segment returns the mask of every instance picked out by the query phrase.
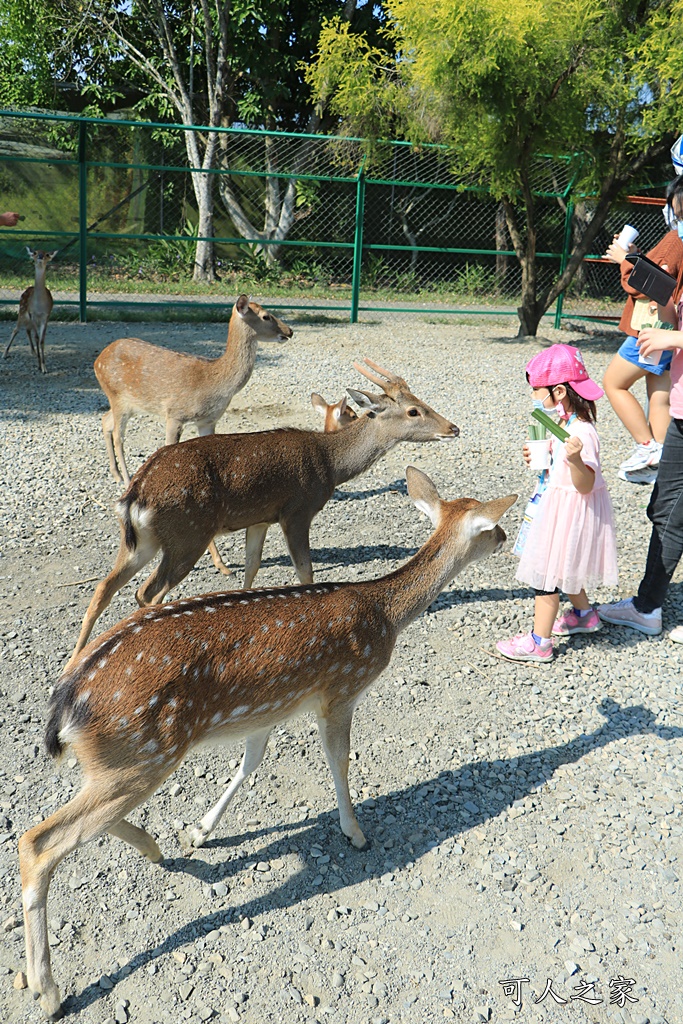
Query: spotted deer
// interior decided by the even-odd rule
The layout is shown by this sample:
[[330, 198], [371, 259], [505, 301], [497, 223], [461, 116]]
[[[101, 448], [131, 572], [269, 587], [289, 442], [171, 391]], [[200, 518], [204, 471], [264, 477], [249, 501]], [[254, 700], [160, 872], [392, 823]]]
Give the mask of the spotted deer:
[[257, 573], [268, 527], [280, 523], [297, 576], [302, 583], [313, 582], [309, 535], [311, 522], [341, 483], [360, 475], [400, 441], [423, 442], [456, 438], [460, 430], [411, 393], [404, 380], [366, 358], [366, 367], [354, 362], [354, 368], [383, 389], [381, 395], [348, 389], [355, 403], [368, 411], [341, 431], [328, 433], [290, 428], [242, 434], [222, 434], [195, 438], [156, 451], [138, 471], [117, 506], [121, 538], [115, 565], [107, 577], [98, 584], [85, 615], [72, 659], [84, 648], [94, 624], [116, 593], [161, 550], [161, 562], [135, 593], [139, 605], [160, 604], [169, 591], [185, 577], [216, 535], [246, 529], [244, 589], [250, 588]]
[[198, 357], [157, 346], [136, 338], [121, 338], [111, 343], [99, 354], [94, 364], [95, 375], [110, 404], [110, 408], [101, 421], [111, 472], [116, 480], [128, 486], [130, 477], [125, 460], [123, 442], [127, 421], [136, 412], [149, 413], [165, 421], [166, 445], [178, 443], [186, 423], [195, 423], [199, 436], [213, 435], [217, 423], [236, 393], [245, 387], [253, 372], [259, 341], [283, 341], [292, 337], [293, 331], [288, 325], [243, 294], [238, 297], [231, 314], [225, 351], [216, 360]]
[[27, 246], [27, 251], [35, 267], [35, 284], [24, 291], [20, 298], [17, 321], [2, 357], [7, 359], [14, 339], [21, 328], [26, 330], [32, 352], [37, 356], [40, 373], [46, 373], [44, 346], [48, 322], [53, 308], [52, 294], [45, 284], [46, 268], [57, 254], [57, 250], [50, 253], [39, 250], [32, 250]]
[[357, 415], [353, 409], [347, 405], [346, 395], [335, 404], [329, 404], [319, 393], [311, 393], [311, 403], [316, 410], [324, 419], [324, 432], [334, 432], [344, 428], [357, 419]]
[[92, 642], [61, 678], [52, 696], [45, 743], [50, 756], [59, 757], [69, 745], [82, 765], [83, 788], [70, 802], [25, 833], [19, 842], [29, 986], [48, 1016], [59, 1014], [60, 995], [51, 973], [47, 920], [48, 885], [58, 863], [79, 846], [107, 832], [128, 843], [154, 863], [163, 857], [153, 837], [127, 820], [127, 814], [149, 797], [197, 744], [225, 743], [246, 737], [242, 764], [223, 794], [190, 835], [194, 846], [201, 846], [215, 828], [242, 783], [261, 763], [272, 728], [303, 711], [313, 711], [335, 786], [341, 829], [357, 850], [367, 845], [351, 804], [348, 780], [351, 723], [356, 704], [389, 662], [399, 633], [428, 607], [463, 567], [500, 549], [506, 537], [498, 521], [517, 498], [511, 495], [482, 503], [474, 499], [442, 500], [429, 477], [411, 466], [407, 471], [408, 491], [416, 506], [430, 517], [435, 530], [413, 558], [389, 574], [374, 580], [209, 594], [137, 611]]

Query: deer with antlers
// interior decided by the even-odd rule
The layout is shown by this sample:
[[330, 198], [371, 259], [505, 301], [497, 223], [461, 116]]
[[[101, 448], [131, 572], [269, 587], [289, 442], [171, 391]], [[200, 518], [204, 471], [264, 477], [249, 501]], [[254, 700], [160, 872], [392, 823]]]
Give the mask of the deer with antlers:
[[400, 441], [423, 442], [456, 438], [460, 430], [411, 393], [403, 379], [366, 358], [366, 367], [354, 362], [354, 368], [383, 389], [381, 395], [348, 389], [354, 401], [368, 412], [341, 431], [324, 433], [290, 428], [253, 433], [214, 435], [196, 438], [157, 450], [139, 470], [117, 505], [121, 535], [119, 551], [112, 572], [98, 584], [85, 615], [71, 661], [84, 648], [94, 624], [114, 596], [161, 549], [160, 564], [135, 593], [139, 605], [160, 604], [169, 591], [185, 577], [216, 535], [246, 529], [244, 588], [249, 590], [258, 571], [267, 530], [271, 524], [280, 523], [299, 581], [310, 584], [313, 580], [309, 538], [311, 522], [341, 483], [360, 475]]
[[516, 499], [515, 494], [483, 503], [473, 499], [442, 500], [428, 476], [409, 466], [407, 473], [408, 491], [416, 506], [430, 517], [435, 531], [414, 557], [395, 571], [376, 580], [211, 594], [139, 610], [93, 641], [62, 677], [52, 697], [45, 741], [49, 755], [57, 758], [69, 744], [83, 766], [83, 788], [69, 803], [25, 833], [19, 842], [29, 986], [49, 1017], [60, 1013], [60, 995], [51, 973], [47, 921], [48, 886], [58, 863], [80, 845], [106, 832], [128, 843], [153, 862], [163, 859], [157, 843], [147, 832], [126, 820], [130, 811], [150, 796], [197, 744], [247, 738], [241, 765], [225, 792], [192, 833], [193, 844], [200, 847], [217, 824], [243, 781], [260, 765], [271, 729], [294, 715], [313, 710], [335, 786], [342, 831], [357, 850], [367, 845], [351, 804], [348, 780], [351, 723], [356, 704], [389, 662], [399, 633], [426, 609], [464, 566], [499, 549], [506, 537], [497, 522]]
[[259, 341], [283, 341], [292, 337], [293, 331], [288, 325], [243, 294], [238, 297], [231, 314], [225, 351], [217, 359], [206, 359], [156, 346], [137, 338], [121, 338], [111, 343], [99, 354], [94, 364], [95, 375], [110, 404], [101, 422], [112, 475], [118, 482], [131, 483], [125, 460], [123, 441], [127, 422], [135, 412], [149, 413], [165, 421], [167, 445], [178, 443], [185, 425], [195, 423], [199, 436], [214, 434], [217, 423], [236, 393], [245, 387], [253, 372]]
[[27, 251], [35, 267], [35, 283], [21, 294], [17, 321], [2, 357], [7, 359], [13, 342], [21, 327], [26, 330], [32, 352], [37, 356], [40, 372], [46, 373], [44, 346], [48, 322], [53, 308], [52, 294], [45, 284], [45, 279], [47, 267], [57, 254], [57, 251], [49, 253], [39, 250], [32, 250], [27, 246]]

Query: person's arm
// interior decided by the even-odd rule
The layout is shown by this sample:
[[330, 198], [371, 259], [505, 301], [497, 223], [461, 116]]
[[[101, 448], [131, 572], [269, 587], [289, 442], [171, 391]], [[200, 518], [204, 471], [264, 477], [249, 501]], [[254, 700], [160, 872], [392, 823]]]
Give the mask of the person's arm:
[[10, 211], [0, 214], [0, 226], [14, 227], [20, 219], [20, 214], [17, 212], [8, 212]]
[[573, 434], [565, 443], [565, 450], [567, 461], [569, 465], [572, 482], [577, 491], [582, 494], [587, 494], [592, 491], [595, 481], [595, 471], [584, 463], [581, 457], [583, 446], [581, 439]]

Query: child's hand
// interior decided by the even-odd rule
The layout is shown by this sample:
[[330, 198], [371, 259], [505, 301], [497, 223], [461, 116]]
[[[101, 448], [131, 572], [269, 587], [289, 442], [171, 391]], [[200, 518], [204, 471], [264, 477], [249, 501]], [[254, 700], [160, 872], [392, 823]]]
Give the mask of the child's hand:
[[522, 455], [526, 465], [529, 466], [531, 460], [531, 456], [530, 451], [526, 443], [523, 447]]
[[575, 435], [571, 435], [565, 443], [565, 449], [567, 460], [571, 463], [578, 464], [582, 464], [581, 453], [583, 446], [581, 439]]
[[654, 353], [663, 351], [672, 347], [672, 332], [659, 328], [645, 328], [638, 333], [637, 343], [640, 354], [644, 356], [649, 356]]

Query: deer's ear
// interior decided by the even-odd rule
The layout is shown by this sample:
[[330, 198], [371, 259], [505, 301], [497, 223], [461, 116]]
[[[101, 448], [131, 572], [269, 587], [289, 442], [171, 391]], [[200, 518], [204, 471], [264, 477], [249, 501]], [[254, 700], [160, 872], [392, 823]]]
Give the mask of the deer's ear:
[[375, 412], [379, 411], [384, 407], [382, 401], [383, 396], [375, 395], [365, 392], [358, 391], [351, 388], [347, 388], [347, 392], [351, 398], [360, 408]]
[[346, 411], [347, 407], [347, 401], [346, 396], [341, 397], [343, 398], [332, 408], [334, 409], [333, 416], [338, 422]]
[[479, 505], [468, 513], [467, 520], [467, 527], [470, 537], [474, 537], [480, 533], [493, 530], [502, 516], [517, 499], [517, 495], [509, 495], [503, 498], [495, 499]]
[[429, 517], [434, 527], [437, 527], [441, 517], [441, 507], [442, 503], [435, 485], [427, 475], [414, 467], [408, 466], [406, 472], [407, 487], [409, 495], [418, 509]]
[[316, 393], [311, 393], [311, 403], [316, 410], [322, 417], [326, 417], [327, 408], [327, 404], [322, 396]]
[[247, 314], [249, 307], [249, 297], [245, 294], [241, 294], [238, 298], [235, 304], [235, 308], [240, 316], [243, 317]]

